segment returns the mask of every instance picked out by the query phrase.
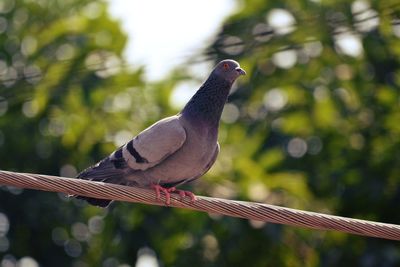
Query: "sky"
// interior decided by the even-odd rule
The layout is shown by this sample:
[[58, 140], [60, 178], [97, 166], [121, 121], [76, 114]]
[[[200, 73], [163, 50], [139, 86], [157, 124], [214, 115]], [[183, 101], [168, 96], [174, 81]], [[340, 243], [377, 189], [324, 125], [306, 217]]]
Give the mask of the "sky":
[[206, 0], [198, 1], [170, 0], [166, 1], [160, 0], [109, 0], [111, 16], [121, 21], [122, 27], [127, 34], [129, 38], [125, 53], [126, 58], [130, 65], [144, 65], [146, 70], [146, 78], [149, 80], [159, 80], [166, 76], [173, 67], [183, 63], [191, 56], [202, 50], [218, 31], [221, 24], [225, 18], [235, 10], [236, 6], [234, 0]]

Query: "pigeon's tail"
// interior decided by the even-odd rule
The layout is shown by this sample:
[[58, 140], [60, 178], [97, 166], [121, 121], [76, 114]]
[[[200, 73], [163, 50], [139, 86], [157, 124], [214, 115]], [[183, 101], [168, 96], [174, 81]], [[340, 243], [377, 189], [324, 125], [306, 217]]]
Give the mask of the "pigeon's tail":
[[[93, 181], [109, 183], [116, 184], [125, 184], [124, 179], [124, 173], [123, 169], [119, 169], [115, 168], [115, 163], [111, 161], [109, 157], [108, 157], [103, 160], [97, 164], [86, 169], [79, 174], [78, 174], [77, 178], [82, 179]], [[110, 204], [111, 200], [104, 199], [100, 199], [87, 197], [74, 195], [76, 198], [85, 200], [89, 203], [96, 206], [102, 207], [106, 207]]]
[[92, 198], [80, 196], [74, 196], [78, 199], [81, 199], [86, 201], [90, 204], [96, 206], [104, 208], [108, 206], [112, 201], [110, 200], [102, 199]]

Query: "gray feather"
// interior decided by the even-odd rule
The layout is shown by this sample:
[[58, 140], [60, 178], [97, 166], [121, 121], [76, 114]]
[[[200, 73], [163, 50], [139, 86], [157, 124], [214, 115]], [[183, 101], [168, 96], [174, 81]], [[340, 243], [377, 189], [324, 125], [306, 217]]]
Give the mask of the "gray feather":
[[[115, 163], [121, 161], [118, 159], [111, 160], [111, 157], [108, 157], [103, 160], [97, 164], [88, 168], [80, 173], [77, 178], [89, 180], [93, 181], [110, 183], [117, 184], [126, 184], [124, 178], [126, 174], [126, 170], [128, 170], [126, 163], [123, 162], [117, 169]], [[78, 196], [76, 197], [87, 201], [91, 204], [97, 206], [104, 207], [108, 206], [111, 201], [112, 200], [108, 200]]]

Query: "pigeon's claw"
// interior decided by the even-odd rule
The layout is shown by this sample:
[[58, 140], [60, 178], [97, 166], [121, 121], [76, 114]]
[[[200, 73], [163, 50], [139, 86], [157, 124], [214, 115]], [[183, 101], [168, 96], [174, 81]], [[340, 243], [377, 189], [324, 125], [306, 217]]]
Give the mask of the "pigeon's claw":
[[192, 192], [188, 191], [181, 190], [174, 188], [176, 187], [165, 188], [158, 184], [155, 184], [151, 185], [151, 188], [155, 190], [156, 194], [156, 198], [159, 202], [161, 197], [161, 192], [164, 193], [166, 199], [165, 203], [166, 205], [170, 205], [171, 201], [171, 193], [175, 193], [179, 194], [180, 198], [183, 199], [186, 197], [189, 197], [191, 202], [197, 201], [196, 200], [197, 198], [196, 197]]
[[189, 191], [186, 191], [177, 189], [174, 187], [168, 189], [170, 189], [170, 192], [178, 193], [181, 199], [185, 198], [187, 196], [189, 197], [191, 202], [197, 201], [196, 200], [196, 195]]
[[[165, 188], [161, 186], [158, 184], [153, 184], [151, 187], [155, 190], [156, 194], [156, 198], [159, 202], [160, 201], [161, 193], [162, 191], [165, 195], [166, 200], [165, 203], [166, 205], [170, 205], [170, 193], [172, 188]], [[173, 189], [174, 190], [175, 190], [174, 186]]]

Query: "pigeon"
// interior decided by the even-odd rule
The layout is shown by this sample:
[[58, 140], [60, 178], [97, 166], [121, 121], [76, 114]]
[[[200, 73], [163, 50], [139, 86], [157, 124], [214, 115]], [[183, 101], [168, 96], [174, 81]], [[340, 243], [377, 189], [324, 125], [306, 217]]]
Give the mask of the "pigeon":
[[[174, 192], [179, 194], [181, 198], [190, 197], [190, 201], [195, 201], [196, 197], [191, 191], [176, 190], [176, 186], [193, 181], [206, 173], [215, 162], [220, 149], [218, 141], [218, 128], [223, 108], [233, 83], [239, 76], [247, 74], [236, 61], [227, 58], [217, 64], [207, 79], [179, 113], [156, 122], [102, 160], [78, 174], [77, 178], [94, 181], [131, 186], [154, 189], [159, 202], [161, 192], [165, 194], [166, 204], [170, 205], [170, 194]], [[100, 199], [81, 196], [74, 196], [80, 199], [84, 199], [90, 204], [101, 207], [107, 207], [112, 200]]]

